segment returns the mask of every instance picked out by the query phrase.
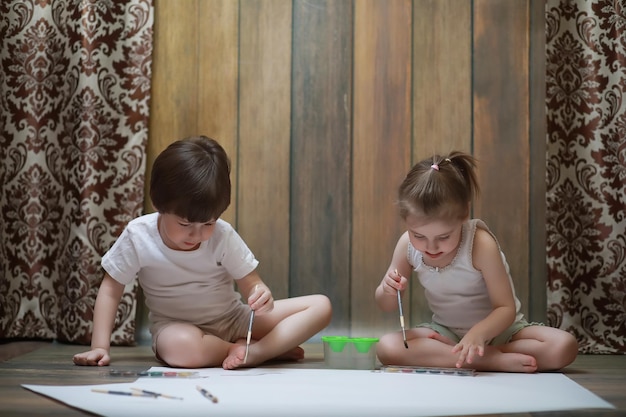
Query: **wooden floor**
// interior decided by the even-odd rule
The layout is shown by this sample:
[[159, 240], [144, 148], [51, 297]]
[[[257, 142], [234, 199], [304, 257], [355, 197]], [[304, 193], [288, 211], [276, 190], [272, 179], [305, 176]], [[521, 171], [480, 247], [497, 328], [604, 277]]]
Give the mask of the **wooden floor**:
[[[6, 417], [17, 416], [83, 416], [92, 414], [68, 407], [64, 404], [22, 388], [20, 384], [42, 384], [61, 385], [100, 384], [107, 375], [107, 368], [74, 366], [71, 359], [73, 354], [83, 350], [84, 346], [78, 346], [44, 342], [16, 342], [0, 345], [0, 416]], [[617, 410], [589, 410], [554, 412], [510, 414], [499, 414], [491, 416], [524, 417], [536, 416], [551, 417], [609, 417], [626, 416], [626, 355], [580, 355], [575, 362], [563, 371], [570, 378], [615, 406]], [[162, 366], [154, 358], [149, 346], [117, 347], [112, 349], [113, 363], [110, 369], [123, 369], [137, 371], [144, 370], [152, 366]], [[323, 367], [323, 355], [321, 345], [305, 345], [306, 360], [293, 366], [312, 367]], [[115, 378], [115, 382], [129, 382], [133, 379]]]

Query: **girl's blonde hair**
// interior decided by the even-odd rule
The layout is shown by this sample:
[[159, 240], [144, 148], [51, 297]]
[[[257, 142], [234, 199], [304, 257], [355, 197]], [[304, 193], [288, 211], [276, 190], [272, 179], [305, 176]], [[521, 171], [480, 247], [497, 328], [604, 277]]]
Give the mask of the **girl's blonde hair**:
[[411, 215], [422, 221], [441, 220], [461, 220], [469, 217], [470, 204], [480, 191], [475, 171], [476, 167], [476, 158], [466, 153], [458, 151], [453, 151], [446, 156], [436, 155], [429, 159], [423, 160], [414, 165], [405, 178], [399, 188], [398, 206], [400, 216], [406, 220], [407, 216]]

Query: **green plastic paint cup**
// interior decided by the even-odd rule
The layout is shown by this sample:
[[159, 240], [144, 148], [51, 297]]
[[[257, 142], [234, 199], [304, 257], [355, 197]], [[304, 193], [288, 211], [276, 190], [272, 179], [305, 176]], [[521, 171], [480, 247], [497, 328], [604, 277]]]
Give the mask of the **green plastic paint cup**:
[[379, 340], [378, 338], [355, 338], [344, 336], [322, 336], [322, 340], [324, 344], [324, 357], [326, 366], [330, 368], [341, 369], [367, 369], [371, 370], [375, 368], [376, 357], [376, 353], [373, 347]]
[[323, 336], [322, 339], [323, 342], [328, 344], [330, 348], [333, 352], [342, 352], [350, 338], [342, 336]]
[[369, 352], [371, 347], [376, 344], [379, 340], [378, 338], [353, 338], [352, 341], [354, 344], [356, 350], [360, 353], [367, 353]]

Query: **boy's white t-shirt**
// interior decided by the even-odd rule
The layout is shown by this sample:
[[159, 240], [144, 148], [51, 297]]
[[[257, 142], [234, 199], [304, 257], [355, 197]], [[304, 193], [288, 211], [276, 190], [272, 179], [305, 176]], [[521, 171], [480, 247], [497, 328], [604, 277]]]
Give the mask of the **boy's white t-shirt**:
[[245, 277], [257, 267], [258, 262], [243, 240], [228, 222], [217, 219], [213, 234], [208, 240], [201, 243], [198, 249], [191, 251], [176, 251], [165, 245], [158, 231], [158, 213], [152, 213], [132, 220], [127, 226], [108, 252], [102, 257], [102, 267], [115, 280], [125, 285], [130, 284], [137, 277], [144, 293], [146, 304], [150, 312], [149, 318], [153, 322], [179, 320], [198, 325], [205, 325], [217, 322], [224, 316], [228, 317], [236, 307], [242, 303], [241, 296], [235, 289], [232, 281]]

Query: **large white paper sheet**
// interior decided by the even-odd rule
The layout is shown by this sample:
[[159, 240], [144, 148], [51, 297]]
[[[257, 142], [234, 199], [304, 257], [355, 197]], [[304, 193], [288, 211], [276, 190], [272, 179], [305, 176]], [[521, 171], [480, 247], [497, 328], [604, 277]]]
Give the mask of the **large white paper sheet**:
[[[374, 371], [314, 369], [264, 368], [230, 371], [215, 368], [199, 369], [201, 378], [139, 378], [135, 382], [82, 386], [21, 385], [26, 389], [50, 397], [74, 407], [104, 416], [222, 416], [353, 416], [377, 416], [386, 415], [413, 417], [532, 412], [583, 409], [612, 409], [612, 405], [560, 373], [517, 374], [501, 373], [480, 373], [476, 376], [462, 376], [389, 373]], [[184, 400], [160, 398], [129, 397], [91, 392], [92, 388], [129, 391], [130, 386], [180, 397]], [[219, 399], [215, 404], [201, 395], [196, 388], [199, 384]], [[181, 369], [154, 367], [150, 371], [185, 371]]]

